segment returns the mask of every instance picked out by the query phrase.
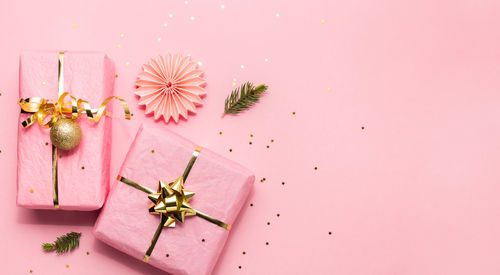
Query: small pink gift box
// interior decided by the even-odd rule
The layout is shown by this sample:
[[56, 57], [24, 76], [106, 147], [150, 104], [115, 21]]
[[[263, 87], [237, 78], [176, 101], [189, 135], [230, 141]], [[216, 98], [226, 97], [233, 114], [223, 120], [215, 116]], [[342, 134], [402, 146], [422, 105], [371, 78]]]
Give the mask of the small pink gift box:
[[[253, 173], [240, 165], [221, 156], [207, 149], [202, 148], [184, 184], [185, 189], [196, 192], [190, 203], [193, 208], [228, 224], [233, 223], [246, 200], [254, 181]], [[228, 236], [229, 231], [197, 216], [188, 216], [183, 223], [177, 222], [174, 228], [164, 227], [153, 250], [148, 262], [152, 265], [173, 274], [210, 274], [216, 263]], [[160, 222], [160, 215], [152, 215], [147, 211], [151, 203], [146, 193], [117, 180], [114, 184], [94, 228], [94, 233], [97, 238], [111, 246], [142, 261]], [[197, 146], [192, 142], [170, 131], [141, 126], [121, 168], [120, 175], [152, 190], [157, 190], [159, 180], [170, 182], [182, 175]]]
[[[58, 150], [58, 196], [60, 208], [68, 210], [92, 210], [99, 209], [103, 204], [109, 188], [109, 174], [111, 125], [109, 118], [104, 117], [97, 123], [91, 122], [85, 117], [79, 117], [78, 122], [82, 131], [82, 139], [78, 147], [70, 151]], [[36, 123], [27, 128], [23, 128], [20, 123], [31, 115], [22, 112], [19, 117], [18, 144], [17, 199], [17, 206], [40, 209], [54, 209], [52, 173], [52, 149], [49, 134], [50, 129], [42, 128]], [[80, 98], [87, 100], [93, 108], [98, 108], [104, 99], [112, 95], [115, 75], [114, 64], [104, 53], [92, 52], [64, 52], [64, 90]], [[46, 52], [26, 52], [21, 55], [20, 62], [19, 97], [24, 98], [38, 97], [54, 100], [58, 100], [58, 63], [59, 52], [53, 51]]]

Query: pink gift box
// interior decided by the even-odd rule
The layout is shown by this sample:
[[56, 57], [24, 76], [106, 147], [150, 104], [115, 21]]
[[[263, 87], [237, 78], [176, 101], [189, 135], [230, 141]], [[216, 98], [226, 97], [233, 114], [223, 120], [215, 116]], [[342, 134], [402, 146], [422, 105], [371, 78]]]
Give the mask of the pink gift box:
[[[98, 209], [102, 206], [109, 188], [110, 141], [111, 132], [110, 119], [103, 116], [98, 123], [90, 122], [86, 117], [80, 116], [78, 122], [82, 130], [82, 139], [78, 147], [70, 151], [59, 150], [58, 169], [58, 182], [59, 204], [61, 209], [72, 210], [93, 210]], [[18, 144], [17, 206], [40, 209], [54, 209], [53, 198], [52, 167], [52, 153], [49, 130], [41, 127], [36, 123], [27, 128], [23, 128], [21, 124], [30, 114], [21, 113], [19, 117]], [[80, 98], [87, 100], [93, 108], [99, 107], [102, 101], [112, 95], [114, 82], [114, 64], [104, 53], [92, 52], [65, 52], [64, 57], [64, 90]], [[20, 83], [19, 94], [20, 98], [39, 97], [47, 99], [58, 100], [58, 52], [54, 51], [47, 52], [27, 52], [22, 54], [20, 58]]]
[[[186, 190], [196, 192], [190, 203], [193, 208], [228, 224], [233, 224], [251, 189], [255, 178], [253, 173], [240, 165], [221, 156], [203, 147], [184, 185]], [[197, 216], [188, 216], [184, 223], [176, 222], [176, 228], [164, 227], [149, 260], [150, 264], [172, 274], [210, 274], [230, 232]], [[107, 200], [94, 227], [94, 233], [97, 238], [111, 246], [142, 261], [160, 221], [159, 216], [150, 214], [148, 208], [151, 202], [145, 193], [119, 181], [115, 181]], [[156, 191], [160, 179], [167, 183], [182, 175], [197, 145], [190, 141], [168, 130], [141, 126], [121, 168], [120, 175]]]

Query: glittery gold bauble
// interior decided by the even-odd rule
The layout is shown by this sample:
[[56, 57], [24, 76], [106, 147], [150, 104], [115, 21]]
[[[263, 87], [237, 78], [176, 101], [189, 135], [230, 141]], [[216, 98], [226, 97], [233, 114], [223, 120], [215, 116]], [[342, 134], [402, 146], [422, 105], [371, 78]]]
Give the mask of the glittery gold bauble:
[[59, 149], [64, 150], [71, 150], [78, 146], [80, 142], [82, 134], [80, 126], [73, 120], [64, 118], [58, 120], [54, 123], [50, 129], [50, 138], [53, 145]]

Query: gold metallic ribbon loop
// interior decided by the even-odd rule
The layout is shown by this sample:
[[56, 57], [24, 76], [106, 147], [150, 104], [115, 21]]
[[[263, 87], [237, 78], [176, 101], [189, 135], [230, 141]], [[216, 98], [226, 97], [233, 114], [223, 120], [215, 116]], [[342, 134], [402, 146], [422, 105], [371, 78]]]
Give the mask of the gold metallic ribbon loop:
[[130, 186], [148, 194], [148, 198], [153, 202], [149, 208], [149, 213], [160, 215], [160, 222], [151, 241], [150, 245], [144, 256], [143, 261], [147, 262], [164, 227], [175, 227], [175, 221], [184, 222], [185, 216], [198, 216], [216, 225], [229, 230], [231, 229], [231, 225], [225, 223], [199, 211], [192, 208], [188, 202], [193, 197], [195, 193], [184, 189], [184, 183], [199, 154], [201, 147], [197, 146], [182, 176], [167, 184], [160, 179], [158, 187], [156, 192], [151, 189], [119, 175], [116, 179]]

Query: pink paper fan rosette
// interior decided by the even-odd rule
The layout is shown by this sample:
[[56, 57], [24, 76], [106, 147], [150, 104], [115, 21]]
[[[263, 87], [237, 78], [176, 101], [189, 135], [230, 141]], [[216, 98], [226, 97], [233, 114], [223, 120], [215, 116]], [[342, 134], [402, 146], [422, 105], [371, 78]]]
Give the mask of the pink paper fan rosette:
[[146, 114], [153, 112], [155, 120], [163, 116], [166, 123], [172, 118], [177, 123], [180, 115], [187, 120], [188, 110], [196, 114], [196, 107], [202, 104], [201, 96], [206, 94], [204, 90], [201, 86], [205, 84], [205, 80], [201, 76], [203, 72], [197, 69], [197, 64], [190, 59], [179, 54], [172, 55], [167, 53], [165, 56], [159, 55], [157, 59], [151, 58], [148, 64], [143, 64], [143, 72], [140, 73], [136, 82], [137, 89], [135, 93], [140, 97], [139, 105], [146, 105]]

